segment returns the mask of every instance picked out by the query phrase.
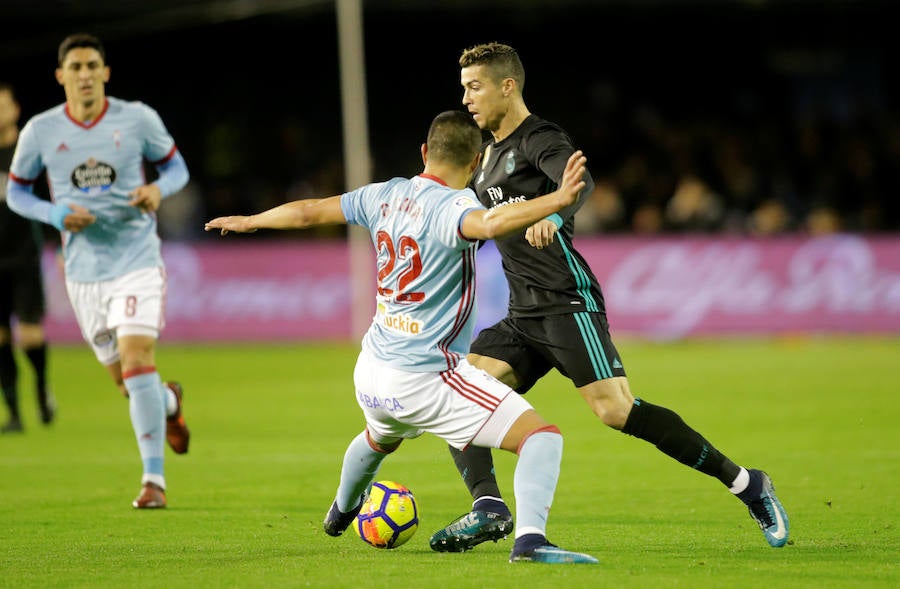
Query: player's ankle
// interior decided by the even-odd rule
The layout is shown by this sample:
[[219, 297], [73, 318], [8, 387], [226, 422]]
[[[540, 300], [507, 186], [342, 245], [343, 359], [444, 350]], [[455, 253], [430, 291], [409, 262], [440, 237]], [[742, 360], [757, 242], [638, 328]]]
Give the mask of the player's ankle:
[[476, 499], [473, 504], [473, 511], [482, 511], [501, 514], [502, 515], [512, 515], [508, 507], [502, 499], [497, 497], [486, 497], [488, 496]]

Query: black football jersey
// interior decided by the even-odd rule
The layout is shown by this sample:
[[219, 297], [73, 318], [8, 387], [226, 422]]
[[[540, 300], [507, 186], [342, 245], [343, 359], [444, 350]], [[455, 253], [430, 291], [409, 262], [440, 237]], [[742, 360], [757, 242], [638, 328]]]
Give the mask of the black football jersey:
[[23, 217], [10, 210], [6, 201], [6, 194], [8, 173], [14, 152], [14, 146], [0, 147], [0, 267], [6, 267], [31, 263], [39, 258], [40, 230], [37, 223]]
[[[562, 222], [553, 244], [541, 250], [532, 247], [525, 238], [525, 230], [495, 240], [510, 289], [509, 312], [511, 316], [529, 317], [578, 312], [605, 312], [602, 292], [593, 272], [573, 246], [574, 215], [593, 188], [593, 180], [585, 174], [586, 185], [576, 203], [558, 213]], [[532, 114], [509, 136], [499, 142], [490, 141], [484, 145], [481, 167], [475, 172], [471, 186], [484, 206], [490, 209], [537, 197], [555, 191], [561, 179], [568, 159], [575, 150], [570, 138], [560, 127]]]

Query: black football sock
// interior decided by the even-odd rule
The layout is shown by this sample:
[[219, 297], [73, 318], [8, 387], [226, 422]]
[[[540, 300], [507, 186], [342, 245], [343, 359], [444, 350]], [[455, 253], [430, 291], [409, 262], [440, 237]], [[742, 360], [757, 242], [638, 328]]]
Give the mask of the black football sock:
[[0, 345], [0, 387], [2, 387], [3, 396], [11, 418], [15, 420], [19, 419], [19, 410], [17, 388], [17, 380], [18, 374], [11, 342]]
[[741, 468], [723, 455], [708, 441], [684, 422], [681, 417], [669, 409], [651, 404], [640, 399], [636, 399], [622, 432], [643, 439], [653, 444], [661, 451], [683, 464], [716, 478], [730, 488]]
[[40, 345], [35, 347], [25, 349], [24, 351], [34, 370], [35, 378], [35, 384], [39, 401], [43, 407], [47, 400], [46, 378], [47, 356], [47, 346], [45, 342]]
[[489, 496], [498, 499], [502, 497], [496, 480], [491, 450], [487, 448], [475, 446], [469, 446], [465, 451], [461, 451], [451, 446], [448, 446], [457, 468], [473, 499], [477, 500], [482, 497]]

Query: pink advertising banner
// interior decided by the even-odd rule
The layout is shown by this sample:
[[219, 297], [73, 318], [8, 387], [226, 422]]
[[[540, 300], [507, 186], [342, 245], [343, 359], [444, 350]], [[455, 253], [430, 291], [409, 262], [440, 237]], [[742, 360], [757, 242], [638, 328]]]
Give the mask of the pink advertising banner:
[[[717, 335], [753, 335], [799, 333], [900, 333], [900, 238], [843, 236], [814, 239], [788, 238], [769, 240], [702, 238], [576, 238], [576, 245], [601, 281], [613, 334], [661, 339]], [[341, 242], [253, 242], [251, 238], [239, 238], [228, 242], [197, 245], [165, 244], [163, 250], [168, 276], [165, 341], [220, 341], [353, 340], [351, 324], [352, 306], [349, 247]], [[496, 251], [490, 243], [478, 253], [479, 329], [503, 316], [508, 295]], [[62, 276], [49, 252], [44, 258], [48, 302], [48, 333], [54, 341], [81, 341], [65, 292]]]
[[[167, 275], [165, 326], [161, 339], [166, 342], [197, 341], [345, 340], [351, 338], [349, 252], [345, 244], [311, 241], [288, 243], [252, 242], [252, 238], [237, 238], [228, 243], [202, 245], [164, 244], [163, 251]], [[67, 298], [63, 277], [54, 265], [52, 254], [46, 254], [44, 263], [48, 301], [48, 335], [56, 341], [80, 341], [81, 337]]]
[[598, 240], [575, 243], [596, 272], [604, 291], [612, 330], [655, 338], [677, 338], [691, 335], [760, 334], [814, 332], [900, 333], [900, 238], [865, 238], [844, 235], [813, 239], [787, 238], [772, 240], [720, 239]]

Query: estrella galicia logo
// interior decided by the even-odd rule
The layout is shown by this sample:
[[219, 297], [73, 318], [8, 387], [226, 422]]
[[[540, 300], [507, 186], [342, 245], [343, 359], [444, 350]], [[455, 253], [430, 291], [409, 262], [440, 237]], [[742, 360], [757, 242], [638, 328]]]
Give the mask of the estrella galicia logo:
[[71, 182], [77, 189], [86, 194], [97, 194], [109, 190], [115, 181], [116, 177], [115, 169], [109, 164], [91, 158], [74, 169], [71, 176]]
[[516, 152], [512, 151], [507, 154], [506, 158], [505, 167], [505, 173], [508, 175], [514, 171], [516, 163], [515, 160], [515, 153]]

